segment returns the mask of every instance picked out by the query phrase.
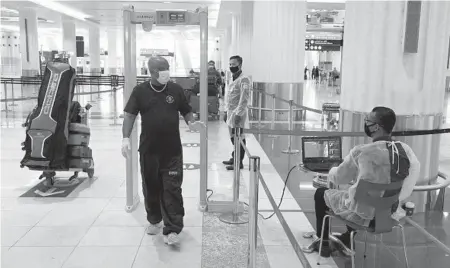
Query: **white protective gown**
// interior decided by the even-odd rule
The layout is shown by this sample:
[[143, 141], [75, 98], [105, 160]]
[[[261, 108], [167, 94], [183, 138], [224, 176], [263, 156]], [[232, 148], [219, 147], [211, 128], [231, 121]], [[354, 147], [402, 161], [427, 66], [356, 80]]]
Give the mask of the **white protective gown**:
[[[228, 84], [227, 94], [226, 98], [227, 124], [231, 129], [236, 127], [243, 128], [249, 128], [248, 108], [250, 95], [251, 83], [250, 78], [241, 73], [239, 77], [235, 81], [230, 80]], [[237, 126], [235, 123], [235, 118], [237, 115], [241, 117], [241, 121]]]
[[[325, 192], [325, 201], [328, 207], [337, 215], [357, 224], [367, 226], [374, 217], [374, 209], [357, 203], [354, 199], [357, 186], [360, 180], [366, 180], [373, 183], [388, 184], [395, 179], [391, 176], [391, 168], [395, 172], [404, 174], [403, 185], [399, 197], [400, 204], [411, 195], [411, 194], [420, 174], [420, 163], [412, 150], [407, 144], [397, 141], [377, 141], [372, 143], [360, 145], [353, 148], [339, 167], [330, 169], [328, 179], [335, 184], [347, 184], [353, 181], [357, 182], [347, 190], [330, 189]], [[392, 215], [395, 220], [399, 214], [405, 214], [399, 205], [397, 211]], [[404, 165], [400, 161], [394, 162], [393, 161], [402, 158], [408, 158], [409, 164]]]

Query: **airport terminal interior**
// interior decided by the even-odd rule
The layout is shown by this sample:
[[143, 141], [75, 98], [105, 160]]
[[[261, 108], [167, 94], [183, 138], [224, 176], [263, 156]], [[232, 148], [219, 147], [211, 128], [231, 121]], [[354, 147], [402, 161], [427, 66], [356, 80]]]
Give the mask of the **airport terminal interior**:
[[[1, 154], [0, 203], [1, 268], [296, 268], [300, 267], [449, 268], [450, 261], [450, 1], [253, 0], [85, 1], [32, 0], [28, 1], [3, 0], [1, 4]], [[188, 126], [180, 114], [179, 130], [183, 154], [182, 191], [184, 210], [184, 227], [173, 245], [162, 232], [149, 236], [138, 149], [139, 132], [146, 131], [139, 115], [130, 137], [131, 151], [126, 159], [123, 155], [123, 123], [129, 115], [123, 111], [135, 86], [152, 80], [149, 59], [165, 59], [169, 64], [170, 80], [182, 87], [199, 127]], [[392, 139], [408, 144], [420, 162], [420, 173], [411, 194], [399, 203], [405, 215], [391, 219], [393, 201], [387, 205], [384, 194], [370, 199], [379, 200], [371, 227], [359, 226], [350, 247], [338, 238], [347, 231], [345, 221], [338, 212], [332, 216], [328, 257], [311, 248], [317, 239], [316, 228], [317, 189], [330, 188], [344, 192], [358, 184], [356, 175], [349, 184], [336, 186], [330, 183], [328, 173], [332, 167], [341, 164], [354, 147], [373, 142], [365, 133], [369, 113], [377, 106], [390, 107], [397, 115]], [[238, 87], [243, 129], [233, 127], [237, 123], [229, 118]], [[170, 105], [175, 100], [169, 94], [164, 100]], [[244, 153], [243, 169], [237, 158]], [[229, 59], [238, 54], [243, 61]], [[236, 146], [236, 160], [230, 155]], [[211, 73], [218, 75], [212, 84]], [[210, 96], [211, 85], [217, 92]]]

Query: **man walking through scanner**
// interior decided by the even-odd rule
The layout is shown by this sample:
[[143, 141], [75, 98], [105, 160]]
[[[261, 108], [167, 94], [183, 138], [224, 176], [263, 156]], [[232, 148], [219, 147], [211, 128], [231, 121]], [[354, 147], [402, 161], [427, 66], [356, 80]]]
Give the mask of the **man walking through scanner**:
[[141, 172], [145, 205], [148, 220], [150, 224], [146, 232], [150, 235], [158, 234], [164, 222], [163, 234], [165, 243], [169, 245], [177, 244], [179, 240], [178, 235], [183, 229], [184, 210], [181, 185], [183, 180], [183, 165], [182, 148], [179, 127], [179, 112], [182, 115], [191, 130], [199, 131], [205, 124], [195, 121], [192, 113], [181, 86], [170, 81], [169, 64], [165, 58], [157, 56], [149, 59], [148, 66], [151, 76], [151, 80], [138, 85], [134, 88], [124, 110], [122, 153], [124, 157], [129, 157], [131, 152], [130, 137], [137, 114], [141, 114], [141, 131], [139, 148]]

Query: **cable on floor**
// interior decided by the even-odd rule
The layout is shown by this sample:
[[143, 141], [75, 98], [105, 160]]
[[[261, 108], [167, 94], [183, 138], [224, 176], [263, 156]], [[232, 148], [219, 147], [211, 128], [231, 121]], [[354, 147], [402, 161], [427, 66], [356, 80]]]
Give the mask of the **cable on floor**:
[[[279, 203], [277, 207], [279, 210], [281, 206], [284, 198], [286, 187], [287, 189], [287, 184], [290, 177], [291, 172], [297, 167], [298, 167], [298, 165], [294, 165], [289, 171], [287, 175], [286, 180], [285, 180], [283, 189], [281, 198]], [[264, 217], [261, 213], [258, 212], [259, 216], [261, 216], [262, 219], [267, 220], [273, 217], [276, 213], [274, 212], [269, 216], [268, 217]], [[249, 206], [250, 205], [244, 202], [243, 203], [247, 206]]]

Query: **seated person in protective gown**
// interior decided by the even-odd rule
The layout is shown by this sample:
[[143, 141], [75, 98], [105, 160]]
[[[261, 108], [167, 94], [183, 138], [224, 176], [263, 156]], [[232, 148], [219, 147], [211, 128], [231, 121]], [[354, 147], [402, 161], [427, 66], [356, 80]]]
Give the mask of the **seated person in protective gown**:
[[[420, 164], [412, 149], [405, 143], [392, 140], [391, 135], [396, 119], [394, 111], [385, 107], [375, 107], [365, 120], [365, 132], [374, 142], [354, 147], [339, 166], [331, 169], [328, 178], [330, 182], [337, 185], [355, 182], [348, 190], [331, 189], [321, 188], [317, 189], [315, 194], [316, 230], [317, 239], [311, 245], [304, 247], [303, 251], [309, 253], [319, 250], [320, 239], [323, 239], [322, 256], [327, 258], [331, 253], [328, 238], [328, 222], [326, 222], [324, 237], [321, 238], [322, 223], [327, 211], [331, 211], [344, 219], [363, 226], [374, 226], [374, 208], [359, 204], [354, 199], [357, 185], [360, 180], [365, 180], [373, 183], [386, 184], [393, 182], [403, 181], [399, 197], [399, 202], [392, 209], [392, 218], [398, 218], [398, 215], [404, 215], [401, 205], [411, 194], [419, 176]], [[349, 248], [350, 246], [350, 234], [353, 230], [347, 226], [347, 232], [337, 237]]]

